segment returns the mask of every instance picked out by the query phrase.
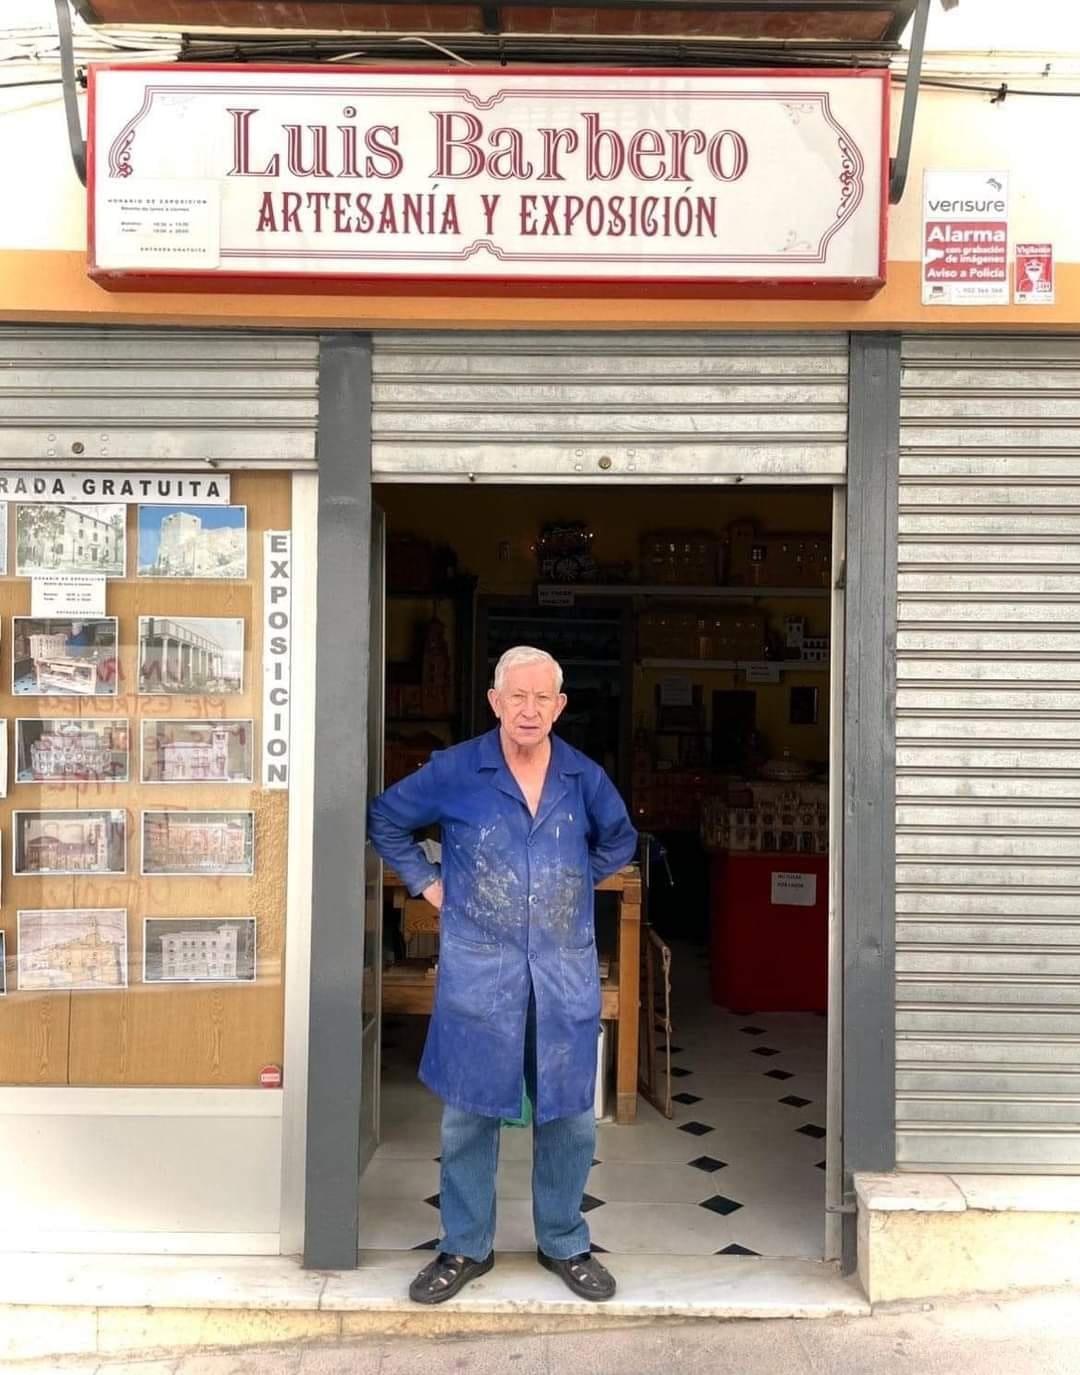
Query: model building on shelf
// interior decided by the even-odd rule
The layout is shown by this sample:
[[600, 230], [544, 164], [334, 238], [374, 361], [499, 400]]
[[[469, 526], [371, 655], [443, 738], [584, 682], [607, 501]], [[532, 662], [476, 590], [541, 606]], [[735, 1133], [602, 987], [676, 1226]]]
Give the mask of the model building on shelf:
[[729, 785], [726, 797], [714, 796], [705, 801], [702, 818], [702, 837], [706, 848], [738, 852], [823, 854], [828, 852], [828, 803], [827, 784], [799, 780], [788, 782], [753, 782]]

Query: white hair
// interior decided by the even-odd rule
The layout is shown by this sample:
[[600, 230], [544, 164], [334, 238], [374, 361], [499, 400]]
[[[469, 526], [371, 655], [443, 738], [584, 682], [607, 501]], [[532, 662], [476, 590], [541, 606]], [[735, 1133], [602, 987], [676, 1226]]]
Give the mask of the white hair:
[[493, 683], [495, 692], [501, 692], [504, 685], [507, 672], [514, 668], [535, 664], [547, 664], [554, 670], [556, 691], [560, 694], [563, 684], [563, 670], [557, 661], [547, 652], [531, 646], [516, 646], [505, 651], [498, 661], [495, 669]]

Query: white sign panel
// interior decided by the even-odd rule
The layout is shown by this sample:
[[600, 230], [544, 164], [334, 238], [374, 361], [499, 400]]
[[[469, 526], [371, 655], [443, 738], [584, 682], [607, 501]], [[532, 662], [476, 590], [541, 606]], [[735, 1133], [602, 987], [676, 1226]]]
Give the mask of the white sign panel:
[[417, 278], [719, 282], [846, 286], [849, 294], [868, 294], [883, 280], [888, 73], [882, 70], [801, 72], [581, 71], [518, 72], [511, 69], [228, 68], [187, 65], [181, 67], [91, 67], [90, 271], [107, 284], [177, 272], [229, 277]]
[[267, 530], [264, 534], [263, 670], [262, 781], [265, 788], [287, 788], [289, 784], [290, 750], [291, 646], [291, 532]]
[[171, 503], [182, 501], [184, 505], [228, 505], [230, 500], [230, 477], [219, 473], [209, 478], [201, 474], [112, 471], [75, 472], [44, 469], [7, 469], [0, 472], [0, 501], [15, 499], [22, 503], [36, 502], [69, 504], [82, 503]]
[[102, 237], [121, 246], [122, 256], [160, 267], [182, 267], [190, 270], [216, 268], [219, 264], [219, 236], [220, 218], [219, 189], [216, 182], [135, 181], [114, 180], [102, 197], [98, 209], [98, 229]]
[[924, 174], [922, 296], [923, 305], [1007, 305], [1009, 301], [1008, 254], [1008, 174], [1004, 172], [964, 172], [927, 170]]
[[811, 907], [817, 903], [817, 875], [794, 872], [774, 871], [771, 875], [771, 905], [787, 905]]
[[106, 614], [106, 579], [103, 575], [35, 575], [31, 580], [31, 615], [35, 617], [100, 617]]

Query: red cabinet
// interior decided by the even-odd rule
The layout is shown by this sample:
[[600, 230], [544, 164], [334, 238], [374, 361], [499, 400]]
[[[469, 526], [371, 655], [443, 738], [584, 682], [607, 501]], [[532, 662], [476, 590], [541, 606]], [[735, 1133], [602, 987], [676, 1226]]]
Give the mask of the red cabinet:
[[712, 856], [710, 882], [711, 925], [710, 950], [712, 1001], [728, 1007], [758, 1011], [826, 1011], [827, 1004], [828, 960], [828, 856], [743, 853], [717, 853]]

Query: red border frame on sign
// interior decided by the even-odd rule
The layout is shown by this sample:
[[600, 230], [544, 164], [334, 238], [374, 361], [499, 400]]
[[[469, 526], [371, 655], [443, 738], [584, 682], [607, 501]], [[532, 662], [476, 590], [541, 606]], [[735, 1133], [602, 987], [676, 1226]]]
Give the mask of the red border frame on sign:
[[[482, 297], [510, 293], [515, 296], [680, 298], [705, 295], [712, 298], [800, 298], [867, 299], [881, 289], [886, 280], [890, 143], [890, 74], [887, 68], [854, 69], [812, 68], [715, 69], [524, 66], [427, 64], [354, 66], [315, 64], [145, 64], [91, 63], [88, 75], [87, 188], [88, 196], [88, 273], [92, 280], [108, 290], [152, 290], [170, 292], [221, 290], [297, 295], [304, 291], [319, 294], [413, 295], [426, 286], [436, 287], [443, 296]], [[95, 220], [97, 161], [96, 118], [96, 75], [100, 71], [173, 72], [177, 71], [257, 74], [322, 74], [333, 72], [384, 75], [431, 75], [532, 76], [668, 77], [741, 79], [818, 77], [835, 80], [876, 80], [882, 86], [881, 183], [878, 216], [878, 275], [873, 278], [706, 278], [634, 277], [478, 275], [474, 276], [389, 274], [375, 276], [215, 270], [163, 269], [154, 273], [99, 268], [96, 261]]]

